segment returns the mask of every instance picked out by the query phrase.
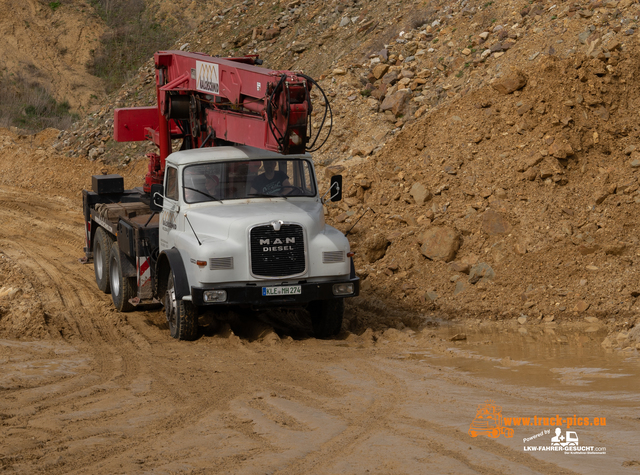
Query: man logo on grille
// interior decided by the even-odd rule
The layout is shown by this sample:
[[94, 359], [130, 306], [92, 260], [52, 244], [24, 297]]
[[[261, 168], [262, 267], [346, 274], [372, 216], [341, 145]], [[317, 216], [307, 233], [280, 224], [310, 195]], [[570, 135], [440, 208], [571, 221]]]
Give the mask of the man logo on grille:
[[217, 94], [219, 93], [219, 86], [218, 65], [199, 61], [196, 61], [196, 88], [201, 91]]
[[295, 237], [287, 237], [284, 241], [278, 237], [272, 241], [269, 239], [260, 239], [259, 242], [262, 247], [263, 252], [294, 251], [293, 246], [286, 244], [295, 244]]
[[[271, 240], [267, 238], [268, 239], [260, 239], [260, 245], [271, 245], [269, 244], [278, 245], [282, 245], [283, 243], [281, 239], [279, 238], [274, 239], [272, 243]], [[295, 237], [286, 237], [285, 240], [284, 244], [295, 244]]]

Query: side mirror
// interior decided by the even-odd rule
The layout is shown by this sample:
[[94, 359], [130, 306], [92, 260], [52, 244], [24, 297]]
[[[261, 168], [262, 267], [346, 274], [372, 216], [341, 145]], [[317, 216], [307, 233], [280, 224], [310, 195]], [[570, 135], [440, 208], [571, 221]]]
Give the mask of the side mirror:
[[151, 187], [151, 193], [150, 208], [152, 212], [161, 212], [163, 208], [163, 201], [164, 197], [163, 194], [164, 188], [162, 184], [153, 184]]
[[342, 175], [334, 175], [331, 179], [331, 183], [329, 191], [330, 191], [330, 201], [334, 202], [342, 200]]

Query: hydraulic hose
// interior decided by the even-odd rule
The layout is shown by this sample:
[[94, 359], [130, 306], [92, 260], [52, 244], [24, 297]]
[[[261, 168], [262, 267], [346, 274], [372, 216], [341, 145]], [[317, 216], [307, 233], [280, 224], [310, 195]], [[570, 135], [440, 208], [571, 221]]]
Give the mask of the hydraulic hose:
[[[324, 91], [317, 82], [311, 77], [301, 73], [295, 73], [299, 76], [303, 77], [313, 85], [321, 92], [325, 102], [325, 108], [322, 121], [318, 130], [310, 145], [305, 148], [309, 152], [314, 152], [321, 148], [327, 141], [332, 129], [333, 119], [331, 107], [327, 96]], [[329, 129], [325, 138], [316, 148], [315, 145], [319, 138], [322, 130], [324, 127], [327, 116], [329, 113], [330, 120]], [[309, 98], [309, 108], [311, 111], [311, 103]], [[309, 123], [309, 127], [311, 131], [311, 126]]]

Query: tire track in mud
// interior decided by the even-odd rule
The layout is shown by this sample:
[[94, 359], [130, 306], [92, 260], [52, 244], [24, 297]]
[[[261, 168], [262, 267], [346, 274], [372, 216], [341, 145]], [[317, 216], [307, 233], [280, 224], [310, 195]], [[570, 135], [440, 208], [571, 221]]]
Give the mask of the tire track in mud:
[[[338, 384], [347, 384], [355, 383], [368, 387], [375, 396], [372, 402], [364, 411], [353, 414], [340, 413], [348, 428], [323, 445], [321, 449], [295, 462], [285, 469], [274, 472], [280, 474], [327, 473], [341, 472], [346, 466], [337, 469], [326, 462], [330, 460], [344, 460], [357, 459], [363, 448], [382, 434], [389, 437], [403, 440], [402, 444], [410, 445], [423, 445], [426, 454], [437, 451], [438, 456], [465, 462], [464, 455], [452, 450], [446, 451], [432, 440], [430, 444], [416, 444], [415, 434], [405, 431], [398, 430], [398, 420], [403, 419], [399, 413], [402, 403], [401, 395], [409, 397], [409, 390], [405, 382], [390, 371], [379, 366], [375, 357], [373, 361], [359, 361], [350, 365], [350, 372], [337, 379]], [[462, 464], [479, 473], [502, 473], [480, 465], [469, 463]], [[409, 424], [408, 420], [404, 420], [403, 424]], [[392, 464], [388, 469], [394, 471]]]
[[[94, 306], [99, 310], [104, 307], [100, 301], [91, 296], [85, 304], [77, 293], [89, 295], [83, 287], [87, 285], [81, 282], [80, 287], [76, 286], [77, 280], [72, 279], [70, 283], [64, 283], [69, 280], [64, 272], [60, 272], [56, 264], [41, 252], [35, 252], [20, 245], [22, 252], [15, 252], [15, 248], [5, 250], [10, 257], [21, 262], [23, 271], [30, 279], [33, 286], [42, 292], [41, 300], [46, 312], [56, 326], [56, 317], [63, 319], [65, 323], [74, 329], [72, 339], [76, 336], [82, 339], [83, 345], [89, 344], [102, 346], [106, 343], [118, 341], [117, 334], [110, 326], [105, 324], [101, 311], [97, 312], [97, 318], [92, 318], [92, 312], [96, 313]], [[108, 373], [107, 369], [113, 366], [109, 354], [101, 356], [103, 352], [94, 352], [94, 361], [100, 374]]]
[[[104, 425], [131, 417], [147, 402], [131, 400], [128, 388], [138, 380], [150, 380], [150, 366], [161, 374], [172, 375], [172, 368], [168, 367], [163, 371], [162, 364], [149, 365], [140, 354], [140, 348], [149, 349], [149, 336], [158, 341], [159, 330], [152, 327], [144, 335], [128, 324], [125, 317], [109, 310], [110, 304], [108, 297], [101, 297], [94, 285], [92, 267], [68, 262], [69, 257], [76, 253], [81, 234], [76, 238], [54, 226], [47, 226], [46, 218], [34, 217], [35, 213], [27, 213], [18, 220], [15, 213], [9, 212], [0, 217], [14, 224], [0, 234], [10, 238], [2, 240], [1, 246], [14, 261], [19, 262], [21, 268], [38, 291], [48, 313], [58, 317], [73, 329], [73, 334], [63, 334], [64, 338], [86, 350], [92, 357], [92, 375], [98, 375], [98, 380], [81, 375], [61, 383], [54, 380], [55, 390], [52, 394], [35, 396], [32, 390], [29, 398], [24, 398], [20, 387], [14, 392], [14, 400], [31, 399], [29, 407], [22, 407], [20, 412], [42, 419], [59, 417], [60, 407], [70, 406], [78, 416], [70, 423], [75, 426], [73, 441], [77, 444], [90, 439], [81, 435], [85, 427], [90, 427], [97, 420]], [[131, 449], [131, 442], [112, 441], [106, 448], [94, 447], [91, 456], [75, 455], [73, 464], [80, 472], [96, 458], [108, 459], [114, 448]], [[156, 377], [153, 383], [164, 400], [180, 401], [188, 398], [184, 391], [172, 378]], [[168, 419], [175, 419], [172, 425], [184, 426], [185, 416], [196, 417], [204, 409], [195, 402], [183, 406], [179, 414]], [[121, 401], [126, 407], [106, 408], [83, 415], [82, 408], [99, 407], [102, 401], [110, 399]], [[28, 199], [18, 205], [8, 207], [12, 209], [28, 210]], [[163, 416], [156, 429], [161, 429], [170, 421]], [[10, 411], [18, 407], [10, 404], [4, 408]], [[53, 431], [49, 435], [55, 438], [61, 433]], [[63, 238], [51, 240], [52, 233]], [[46, 212], [55, 214], [55, 209]]]
[[[93, 317], [94, 308], [103, 306], [103, 301], [97, 299], [95, 293], [90, 293], [87, 288], [88, 284], [82, 279], [68, 278], [78, 271], [67, 267], [54, 255], [51, 247], [36, 247], [31, 243], [23, 242], [5, 250], [6, 254], [14, 260], [21, 263], [32, 284], [43, 292], [45, 299], [40, 299], [50, 313], [55, 313], [63, 316], [68, 324], [73, 326], [75, 332], [87, 342], [92, 342], [96, 340], [113, 341], [116, 336], [103, 333], [105, 329], [101, 319]], [[96, 336], [95, 330], [100, 331], [102, 339]], [[80, 298], [79, 293], [83, 296], [84, 300]]]
[[[181, 407], [174, 414], [164, 415], [144, 428], [144, 432], [155, 433], [170, 426], [180, 431], [188, 421], [198, 417], [207, 409], [196, 400], [188, 404], [179, 403], [189, 399], [190, 391], [176, 383], [174, 368], [155, 361], [152, 365], [139, 349], [150, 349], [149, 339], [166, 343], [166, 337], [156, 328], [139, 323], [139, 316], [150, 318], [141, 311], [132, 317], [138, 327], [147, 330], [142, 333], [127, 323], [126, 317], [109, 310], [110, 298], [101, 296], [95, 287], [91, 266], [82, 266], [69, 259], [76, 253], [81, 234], [76, 238], [37, 217], [32, 213], [18, 221], [14, 212], [0, 214], [2, 220], [13, 221], [12, 225], [0, 233], [1, 246], [12, 259], [19, 264], [23, 272], [38, 291], [48, 313], [62, 319], [51, 323], [55, 326], [62, 321], [73, 329], [72, 334], [63, 332], [63, 338], [91, 354], [92, 378], [84, 374], [64, 380], [52, 380], [49, 394], [35, 394], [33, 390], [19, 387], [12, 391], [12, 401], [30, 401], [26, 407], [16, 404], [2, 405], [5, 412], [17, 411], [25, 415], [16, 417], [16, 422], [29, 421], [37, 424], [46, 419], [54, 421], [53, 426], [64, 425], [64, 429], [46, 428], [47, 423], [41, 424], [51, 439], [59, 439], [74, 426], [70, 440], [75, 445], [90, 445], [95, 431], [90, 428], [97, 423], [103, 426], [127, 426], [123, 421], [134, 417], [149, 402], [131, 397], [136, 381], [152, 381], [157, 393], [161, 394], [160, 405]], [[93, 444], [90, 456], [74, 452], [73, 463], [64, 463], [64, 471], [75, 470], [81, 473], [97, 459], [110, 460], [126, 449], [134, 451], [147, 437], [142, 436], [134, 444], [130, 441], [110, 440], [108, 444]], [[62, 453], [68, 453], [66, 441], [56, 444]], [[22, 210], [28, 207], [28, 199], [20, 205], [9, 208]], [[62, 411], [72, 416], [60, 416], [60, 408], [68, 408]], [[29, 472], [36, 468], [36, 462], [29, 464]], [[152, 370], [157, 372], [156, 377], [150, 377]], [[50, 234], [55, 234], [58, 239], [52, 240]], [[111, 408], [107, 401], [116, 401]]]
[[[0, 249], [17, 264], [36, 290], [55, 333], [62, 330], [62, 335], [91, 355], [90, 360], [91, 371], [59, 379], [49, 378], [41, 383], [50, 391], [25, 387], [18, 383], [16, 387], [4, 392], [7, 396], [0, 405], [2, 411], [16, 414], [15, 421], [51, 419], [60, 422], [60, 407], [84, 407], [99, 404], [101, 400], [117, 397], [118, 389], [129, 385], [140, 376], [139, 359], [136, 354], [141, 343], [140, 338], [135, 345], [124, 332], [119, 331], [113, 313], [107, 310], [109, 303], [106, 297], [101, 297], [93, 286], [92, 267], [73, 263], [73, 254], [78, 253], [78, 243], [82, 242], [82, 229], [72, 233], [75, 225], [58, 221], [50, 225], [52, 217], [64, 217], [69, 211], [52, 205], [45, 208], [37, 205], [32, 208], [30, 195], [14, 194], [16, 201], [4, 200], [0, 218], [6, 224], [0, 232]], [[99, 412], [99, 417], [104, 420], [116, 418], [126, 412], [133, 413], [138, 408], [134, 406], [128, 410], [114, 408]], [[83, 426], [92, 424], [75, 422], [75, 434], [81, 434]], [[62, 433], [54, 429], [48, 429], [49, 437], [58, 438]], [[64, 326], [72, 328], [74, 333], [65, 335]], [[72, 437], [77, 443], [83, 437]]]
[[[111, 473], [122, 470], [128, 463], [131, 468], [125, 472], [135, 472], [142, 454], [163, 454], [162, 466], [175, 463], [184, 470], [182, 463], [183, 452], [174, 455], [169, 441], [188, 439], [192, 437], [193, 427], [209, 416], [211, 412], [220, 410], [220, 402], [211, 393], [216, 384], [213, 379], [203, 374], [194, 384], [191, 377], [193, 373], [186, 368], [184, 362], [194, 362], [204, 348], [191, 345], [185, 346], [172, 340], [165, 340], [161, 348], [151, 347], [150, 357], [153, 361], [153, 372], [150, 376], [150, 387], [142, 393], [148, 394], [141, 411], [149, 420], [123, 441], [117, 440], [113, 444], [100, 449], [98, 456], [83, 463], [77, 463], [72, 470], [64, 473]], [[227, 381], [232, 384], [218, 383], [223, 388], [233, 385], [233, 376], [228, 369]], [[137, 410], [135, 414], [123, 415], [120, 420], [141, 416]], [[160, 469], [157, 473], [171, 473], [183, 471], [178, 469], [165, 471]], [[216, 350], [206, 346], [204, 350]]]
[[[356, 450], [359, 445], [374, 433], [384, 428], [388, 427], [390, 418], [395, 414], [398, 394], [404, 393], [400, 380], [389, 374], [381, 374], [377, 371], [372, 371], [370, 362], [359, 362], [350, 366], [349, 377], [345, 374], [347, 370], [337, 369], [342, 375], [337, 380], [338, 384], [349, 384], [348, 380], [356, 374], [360, 384], [365, 380], [367, 385], [372, 385], [379, 391], [363, 411], [348, 414], [336, 407], [330, 413], [338, 412], [341, 420], [345, 421], [345, 429], [322, 445], [319, 450], [313, 452], [299, 460], [295, 460], [295, 467], [290, 467], [274, 473], [289, 474], [303, 474], [316, 472], [319, 468], [327, 466], [327, 461], [340, 457], [347, 458]], [[336, 367], [328, 370], [335, 377]], [[388, 387], [393, 384], [393, 391]]]
[[[414, 446], [424, 451], [425, 456], [430, 453], [438, 459], [435, 463], [434, 470], [445, 469], [461, 470], [484, 474], [538, 473], [561, 474], [577, 473], [540, 460], [534, 457], [501, 445], [490, 440], [474, 439], [470, 441], [468, 436], [457, 429], [421, 419], [410, 418], [403, 415], [401, 396], [410, 401], [420, 400], [420, 394], [408, 388], [405, 378], [396, 376], [392, 368], [379, 363], [374, 356], [373, 361], [350, 361], [349, 374], [337, 375], [335, 371], [331, 371], [338, 385], [356, 383], [370, 389], [375, 398], [363, 411], [353, 414], [335, 407], [328, 411], [320, 398], [314, 408], [327, 410], [327, 414], [344, 422], [346, 428], [329, 440], [325, 441], [320, 448], [287, 464], [286, 468], [275, 469], [275, 473], [284, 475], [310, 473], [329, 473], [349, 471], [344, 465], [337, 469], [327, 461], [357, 459], [366, 445], [384, 433], [386, 438], [399, 439], [402, 446]], [[471, 445], [476, 450], [470, 456]]]

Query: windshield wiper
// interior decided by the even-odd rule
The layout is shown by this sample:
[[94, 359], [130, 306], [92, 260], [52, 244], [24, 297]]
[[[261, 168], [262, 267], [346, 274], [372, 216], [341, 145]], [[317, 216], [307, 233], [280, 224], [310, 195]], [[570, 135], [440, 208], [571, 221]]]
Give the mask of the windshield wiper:
[[185, 186], [183, 186], [183, 188], [188, 190], [197, 192], [202, 194], [216, 201], [223, 202], [220, 199], [213, 196], [208, 193], [191, 187]]

